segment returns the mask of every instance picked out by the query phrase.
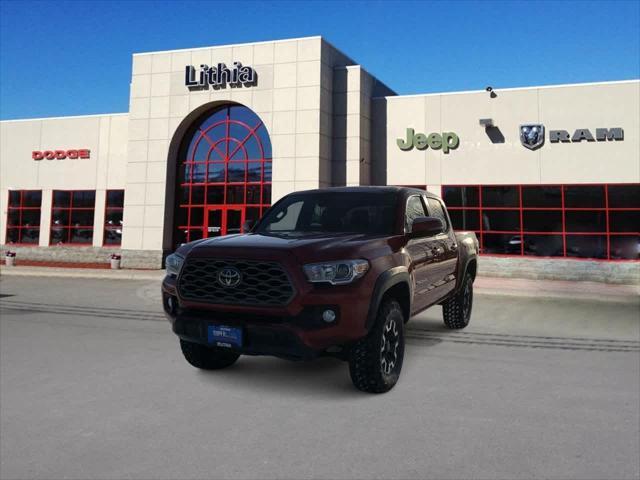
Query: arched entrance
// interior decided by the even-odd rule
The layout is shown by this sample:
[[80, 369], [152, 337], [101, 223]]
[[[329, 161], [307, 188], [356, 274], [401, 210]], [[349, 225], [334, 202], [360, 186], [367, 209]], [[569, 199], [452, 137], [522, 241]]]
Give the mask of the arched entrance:
[[174, 246], [203, 238], [242, 232], [242, 223], [247, 220], [257, 220], [271, 203], [271, 144], [266, 128], [258, 116], [247, 107], [236, 104], [229, 104], [214, 109], [201, 116], [187, 132], [179, 150], [174, 219]]

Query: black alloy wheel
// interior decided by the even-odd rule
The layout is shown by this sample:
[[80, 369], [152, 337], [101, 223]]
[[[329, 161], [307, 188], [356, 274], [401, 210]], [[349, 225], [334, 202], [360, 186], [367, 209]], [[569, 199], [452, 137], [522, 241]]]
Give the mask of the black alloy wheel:
[[367, 336], [357, 342], [351, 349], [349, 353], [349, 366], [351, 378], [355, 387], [362, 391], [370, 393], [383, 393], [391, 390], [398, 381], [402, 367], [404, 355], [404, 314], [398, 302], [393, 299], [386, 299], [379, 308], [376, 322]]
[[462, 329], [469, 325], [473, 303], [473, 278], [470, 273], [466, 273], [460, 289], [455, 296], [448, 300], [443, 305], [443, 312], [444, 322], [447, 327], [451, 329]]
[[400, 336], [396, 320], [393, 318], [387, 318], [385, 325], [382, 332], [380, 360], [381, 364], [381, 369], [384, 375], [390, 375], [396, 368], [398, 361], [398, 350], [400, 343]]

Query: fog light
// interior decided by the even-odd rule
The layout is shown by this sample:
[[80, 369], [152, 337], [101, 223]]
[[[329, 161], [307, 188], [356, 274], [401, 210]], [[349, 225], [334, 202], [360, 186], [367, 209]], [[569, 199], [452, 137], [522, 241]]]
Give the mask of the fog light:
[[336, 317], [336, 313], [332, 310], [328, 309], [323, 312], [322, 317], [323, 321], [327, 323], [331, 323], [335, 321]]
[[175, 314], [177, 305], [176, 304], [176, 299], [172, 296], [168, 296], [165, 301], [165, 311], [171, 315]]

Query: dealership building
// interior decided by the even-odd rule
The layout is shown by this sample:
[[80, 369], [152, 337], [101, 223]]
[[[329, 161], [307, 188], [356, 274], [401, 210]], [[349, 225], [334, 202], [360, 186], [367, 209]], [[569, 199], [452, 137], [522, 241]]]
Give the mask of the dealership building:
[[107, 262], [111, 253], [121, 254], [124, 268], [160, 268], [164, 257], [179, 244], [197, 239], [240, 232], [244, 221], [257, 218], [275, 201], [293, 191], [344, 185], [413, 185], [437, 193], [446, 200], [454, 229], [476, 231], [483, 252], [482, 269], [496, 274], [638, 282], [640, 238], [640, 80], [490, 90], [402, 96], [321, 37], [133, 54], [128, 113], [1, 121], [0, 126], [0, 240], [2, 250], [16, 251], [19, 259], [76, 262]]

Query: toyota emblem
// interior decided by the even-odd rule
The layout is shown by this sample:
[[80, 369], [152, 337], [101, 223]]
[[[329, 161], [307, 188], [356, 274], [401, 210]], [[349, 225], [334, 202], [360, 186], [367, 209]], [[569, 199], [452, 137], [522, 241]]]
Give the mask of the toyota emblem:
[[225, 267], [218, 272], [217, 279], [220, 284], [224, 287], [236, 287], [240, 283], [242, 278], [241, 274], [239, 270], [233, 267]]

